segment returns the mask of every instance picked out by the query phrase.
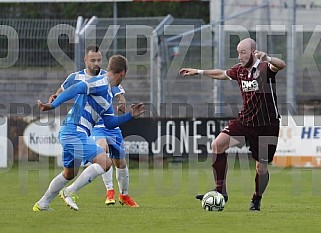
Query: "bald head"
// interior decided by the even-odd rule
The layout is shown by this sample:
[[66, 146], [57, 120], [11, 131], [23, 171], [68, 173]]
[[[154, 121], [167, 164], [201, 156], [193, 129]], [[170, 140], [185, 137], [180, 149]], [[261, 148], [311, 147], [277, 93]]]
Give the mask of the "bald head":
[[249, 38], [245, 38], [247, 39], [243, 39], [242, 42], [241, 40], [237, 47], [240, 48], [246, 49], [252, 51], [256, 50], [257, 48], [256, 42], [253, 39]]
[[254, 52], [256, 49], [256, 43], [253, 39], [249, 38], [247, 38], [243, 40], [238, 44], [237, 49], [239, 55], [238, 58], [241, 63], [242, 66], [246, 68], [250, 68], [254, 63], [256, 60], [255, 55], [254, 57]]

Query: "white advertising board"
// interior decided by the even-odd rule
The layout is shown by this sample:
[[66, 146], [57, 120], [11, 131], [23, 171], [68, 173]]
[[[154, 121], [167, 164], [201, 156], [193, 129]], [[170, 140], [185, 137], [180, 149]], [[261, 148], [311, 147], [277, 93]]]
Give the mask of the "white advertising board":
[[281, 155], [304, 156], [321, 156], [321, 116], [299, 116], [297, 117], [288, 117], [288, 125], [281, 125], [278, 145], [276, 155], [283, 156]]
[[7, 133], [8, 132], [7, 127], [7, 118], [5, 117], [1, 117], [0, 120], [0, 168], [6, 168], [8, 164], [8, 152], [7, 148], [8, 144]]
[[286, 116], [286, 119], [282, 119], [280, 130], [279, 140], [277, 149], [274, 160], [274, 164], [278, 166], [286, 166], [309, 167], [317, 167], [321, 166], [321, 116]]
[[55, 119], [43, 120], [38, 120], [29, 124], [26, 128], [24, 132], [24, 143], [33, 151], [41, 155], [48, 156], [61, 156], [62, 148], [60, 144], [58, 139], [58, 135], [60, 127], [60, 118], [53, 118]]

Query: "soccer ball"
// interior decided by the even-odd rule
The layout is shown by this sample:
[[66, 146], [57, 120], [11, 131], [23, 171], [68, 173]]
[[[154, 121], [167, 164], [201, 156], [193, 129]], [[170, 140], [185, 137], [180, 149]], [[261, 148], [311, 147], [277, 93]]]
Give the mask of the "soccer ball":
[[225, 203], [224, 196], [220, 193], [216, 191], [210, 191], [204, 195], [202, 200], [201, 202], [202, 208], [208, 211], [221, 211], [224, 209]]

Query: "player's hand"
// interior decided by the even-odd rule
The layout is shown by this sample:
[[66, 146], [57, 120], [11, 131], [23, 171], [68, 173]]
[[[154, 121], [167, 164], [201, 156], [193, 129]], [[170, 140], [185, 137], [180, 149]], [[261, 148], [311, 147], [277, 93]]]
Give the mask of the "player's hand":
[[54, 94], [50, 96], [48, 102], [48, 103], [52, 103], [57, 97], [59, 95], [56, 94]]
[[41, 111], [45, 111], [52, 110], [53, 108], [52, 104], [50, 103], [42, 103], [39, 99], [37, 102], [38, 106]]
[[140, 103], [136, 104], [132, 104], [130, 107], [130, 113], [132, 117], [137, 117], [144, 113], [145, 112], [144, 105], [143, 103]]
[[120, 102], [118, 102], [117, 109], [118, 112], [125, 113], [126, 111], [126, 103]]
[[187, 76], [191, 76], [196, 75], [198, 74], [198, 70], [197, 69], [189, 68], [182, 68], [179, 72], [180, 75]]
[[262, 51], [255, 50], [254, 53], [256, 58], [262, 61], [268, 61], [268, 58], [267, 53], [266, 53]]

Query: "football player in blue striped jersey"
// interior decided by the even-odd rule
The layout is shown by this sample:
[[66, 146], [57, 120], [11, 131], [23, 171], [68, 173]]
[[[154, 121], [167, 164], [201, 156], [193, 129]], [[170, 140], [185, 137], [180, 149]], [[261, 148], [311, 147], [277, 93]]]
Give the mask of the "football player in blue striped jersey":
[[[120, 55], [115, 55], [110, 58], [106, 74], [94, 77], [86, 81], [81, 81], [71, 86], [60, 94], [52, 103], [44, 103], [38, 101], [39, 108], [43, 111], [54, 109], [64, 102], [76, 97], [75, 102], [66, 117], [59, 133], [59, 139], [63, 148], [63, 157], [64, 171], [53, 179], [44, 195], [33, 207], [33, 211], [51, 210], [49, 205], [53, 198], [59, 194], [70, 208], [78, 211], [78, 207], [75, 202], [75, 194], [83, 187], [91, 182], [98, 176], [106, 172], [111, 167], [111, 161], [104, 150], [96, 144], [94, 140], [89, 137], [91, 130], [101, 117], [106, 128], [112, 129], [129, 120], [140, 115], [144, 112], [144, 107], [142, 103], [131, 106], [130, 112], [126, 114], [116, 117], [111, 114], [112, 97], [111, 86], [118, 86], [125, 77], [128, 67], [128, 62], [126, 58]], [[77, 175], [81, 162], [85, 163], [92, 162], [71, 185], [64, 189], [65, 185]]]
[[[126, 152], [125, 152], [123, 136], [119, 127], [112, 129], [105, 128], [101, 119], [94, 127], [91, 133], [91, 137], [95, 140], [97, 144], [103, 148], [112, 160], [114, 165], [116, 168], [116, 178], [118, 182], [119, 190], [119, 202], [123, 205], [134, 207], [138, 207], [138, 204], [128, 195], [129, 185], [129, 173], [126, 161]], [[88, 80], [94, 76], [104, 74], [107, 72], [100, 68], [102, 63], [102, 56], [101, 52], [97, 46], [88, 46], [85, 55], [84, 60], [86, 67], [85, 69], [71, 74], [66, 79], [56, 93], [49, 98], [49, 102], [51, 102], [64, 90], [70, 86], [82, 80]], [[106, 196], [105, 205], [113, 205], [116, 203], [115, 196], [115, 192], [113, 186], [113, 166], [106, 172], [102, 176], [106, 189]], [[112, 86], [112, 95], [118, 100], [117, 110], [122, 113], [125, 113], [126, 109], [126, 100], [124, 96], [125, 91], [120, 84], [119, 86]], [[114, 111], [112, 107], [112, 115]]]

